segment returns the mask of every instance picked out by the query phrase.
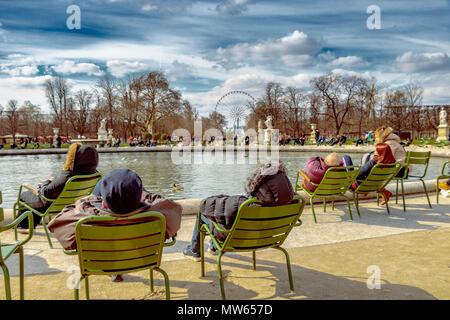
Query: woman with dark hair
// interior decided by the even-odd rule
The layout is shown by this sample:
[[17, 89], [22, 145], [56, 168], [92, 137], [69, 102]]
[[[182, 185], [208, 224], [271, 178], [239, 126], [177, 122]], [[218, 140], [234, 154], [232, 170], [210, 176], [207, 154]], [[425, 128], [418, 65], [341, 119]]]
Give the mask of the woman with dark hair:
[[[375, 147], [375, 151], [373, 159], [369, 159], [364, 163], [360, 166], [360, 172], [357, 178], [359, 181], [365, 180], [370, 173], [371, 169], [377, 164], [381, 163], [382, 164], [389, 164], [397, 162], [389, 145], [385, 143], [378, 143]], [[381, 191], [383, 195], [383, 199], [380, 205], [383, 205], [390, 200], [389, 199], [392, 194], [391, 192], [383, 188]], [[354, 191], [361, 182], [354, 182], [351, 187]]]
[[[98, 153], [94, 146], [82, 145], [79, 142], [71, 145], [67, 153], [65, 164], [63, 166], [63, 170], [54, 178], [50, 178], [47, 180], [38, 184], [38, 189], [33, 189], [32, 187], [25, 184], [27, 188], [34, 191], [25, 191], [21, 193], [20, 200], [25, 202], [33, 208], [40, 212], [44, 213], [51, 204], [51, 202], [47, 201], [40, 196], [41, 195], [49, 199], [56, 199], [62, 191], [67, 181], [72, 177], [78, 175], [89, 175], [97, 172], [98, 159]], [[28, 217], [19, 224], [18, 231], [24, 233], [28, 231]], [[34, 229], [40, 223], [41, 219], [39, 215], [34, 214], [33, 218], [34, 222]], [[23, 209], [18, 211], [21, 213], [27, 210]]]

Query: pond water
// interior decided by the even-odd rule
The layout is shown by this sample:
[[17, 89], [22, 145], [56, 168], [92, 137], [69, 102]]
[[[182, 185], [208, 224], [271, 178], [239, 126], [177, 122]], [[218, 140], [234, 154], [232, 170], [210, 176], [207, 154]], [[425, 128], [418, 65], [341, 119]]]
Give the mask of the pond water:
[[[238, 158], [238, 153], [234, 153], [237, 160], [223, 163], [212, 163], [203, 158], [203, 163], [199, 163], [197, 156], [191, 154], [192, 164], [179, 164], [172, 162], [171, 152], [137, 152], [135, 153], [99, 153], [100, 158], [98, 170], [104, 175], [111, 170], [119, 168], [128, 168], [138, 173], [142, 179], [146, 190], [163, 195], [171, 199], [200, 198], [220, 194], [243, 194], [245, 182], [252, 170], [258, 166], [254, 158]], [[28, 183], [34, 186], [39, 182], [57, 174], [61, 169], [65, 161], [65, 155], [29, 155], [25, 156], [6, 156], [0, 157], [0, 190], [3, 195], [3, 202], [2, 207], [10, 210], [17, 198], [19, 186], [24, 183]], [[294, 152], [279, 152], [279, 159], [284, 162], [288, 169], [290, 180], [295, 183], [297, 169], [304, 169], [308, 158], [312, 156], [320, 156], [325, 157], [328, 153]], [[440, 158], [432, 158], [427, 172], [426, 179], [434, 179], [439, 175], [443, 164], [448, 159]], [[359, 164], [364, 154], [351, 154], [355, 164]], [[183, 191], [174, 191], [172, 186], [174, 183], [183, 187]], [[416, 166], [415, 171], [418, 172], [424, 167]]]

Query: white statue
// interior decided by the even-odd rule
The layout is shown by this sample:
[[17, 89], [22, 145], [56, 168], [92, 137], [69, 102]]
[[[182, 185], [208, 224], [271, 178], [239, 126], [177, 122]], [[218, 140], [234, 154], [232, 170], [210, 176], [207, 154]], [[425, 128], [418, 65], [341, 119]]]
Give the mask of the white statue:
[[97, 139], [103, 140], [107, 140], [108, 138], [108, 137], [106, 129], [106, 119], [102, 119], [100, 125], [100, 126], [97, 133], [98, 135]]
[[101, 122], [99, 130], [100, 131], [101, 129], [103, 133], [103, 130], [106, 131], [106, 121], [107, 121], [106, 119], [102, 119]]
[[440, 124], [441, 125], [446, 125], [447, 123], [447, 113], [444, 108], [445, 107], [441, 107], [441, 110], [439, 114]]
[[265, 122], [265, 124], [268, 130], [269, 129], [273, 129], [272, 120], [272, 116], [268, 116]]

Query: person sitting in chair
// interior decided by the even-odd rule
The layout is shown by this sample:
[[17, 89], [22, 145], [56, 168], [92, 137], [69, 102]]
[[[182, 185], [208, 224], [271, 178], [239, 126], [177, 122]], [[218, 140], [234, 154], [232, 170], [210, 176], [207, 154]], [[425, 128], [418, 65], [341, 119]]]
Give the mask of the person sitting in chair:
[[[33, 208], [40, 212], [44, 213], [51, 204], [51, 202], [47, 201], [40, 196], [41, 195], [49, 199], [56, 199], [64, 188], [66, 182], [72, 177], [78, 175], [89, 175], [97, 172], [98, 159], [98, 153], [95, 147], [91, 146], [83, 145], [76, 143], [71, 145], [67, 153], [65, 165], [63, 165], [63, 169], [56, 177], [52, 177], [45, 181], [38, 184], [37, 190], [28, 184], [24, 184], [24, 187], [30, 191], [21, 192], [20, 200], [23, 201]], [[24, 233], [28, 232], [28, 218], [25, 218], [18, 226], [18, 231]], [[33, 213], [34, 217], [34, 229], [40, 223], [41, 217]], [[18, 210], [20, 214], [27, 210], [26, 208]]]
[[[83, 218], [89, 216], [100, 216], [105, 215], [117, 217], [128, 217], [142, 212], [157, 211], [163, 214], [166, 220], [166, 231], [165, 238], [168, 239], [175, 236], [180, 228], [181, 222], [182, 207], [173, 201], [165, 198], [161, 195], [151, 193], [145, 190], [141, 178], [134, 171], [127, 169], [115, 169], [110, 172], [98, 182], [91, 196], [80, 199], [72, 205], [67, 206], [57, 215], [52, 220], [48, 225], [49, 231], [53, 233], [64, 249], [68, 250], [72, 250], [76, 249], [76, 243], [75, 228], [78, 221]], [[113, 276], [113, 281], [117, 282], [122, 281], [121, 275]]]
[[302, 184], [303, 187], [313, 192], [317, 187], [311, 183], [319, 184], [322, 180], [327, 170], [331, 167], [335, 167], [340, 166], [342, 162], [337, 153], [329, 153], [325, 159], [321, 157], [310, 157], [307, 162], [305, 175], [309, 178], [308, 179], [304, 178]]
[[[215, 237], [220, 240], [224, 240], [228, 235], [218, 231], [210, 221], [216, 222], [220, 228], [226, 229], [230, 229], [234, 222], [241, 204], [254, 197], [258, 198], [263, 204], [281, 206], [291, 202], [295, 194], [291, 183], [288, 177], [287, 169], [282, 162], [268, 162], [255, 169], [246, 182], [245, 187], [246, 195], [223, 195], [211, 196], [202, 200], [200, 204], [200, 215], [201, 223], [208, 224]], [[187, 257], [191, 258], [196, 261], [200, 261], [200, 233], [197, 227], [197, 221], [194, 226], [194, 230], [190, 245], [185, 248], [183, 254]], [[211, 240], [208, 250], [214, 254], [217, 250]]]

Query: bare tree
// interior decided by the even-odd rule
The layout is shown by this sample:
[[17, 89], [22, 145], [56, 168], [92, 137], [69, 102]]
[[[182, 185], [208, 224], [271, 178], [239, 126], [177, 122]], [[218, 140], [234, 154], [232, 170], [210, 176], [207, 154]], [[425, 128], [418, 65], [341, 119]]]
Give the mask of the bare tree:
[[107, 75], [97, 81], [97, 86], [100, 90], [106, 105], [106, 108], [108, 112], [109, 116], [110, 128], [115, 129], [113, 118], [114, 112], [116, 107], [117, 95], [117, 86], [113, 78]]
[[88, 125], [88, 119], [90, 111], [90, 107], [93, 99], [93, 94], [85, 90], [79, 90], [75, 95], [75, 96], [71, 101], [70, 117], [70, 121], [75, 132], [81, 136], [87, 131]]
[[67, 135], [68, 135], [68, 101], [70, 88], [66, 80], [62, 77], [55, 77], [57, 78], [48, 79], [44, 84], [46, 96], [51, 108], [54, 113], [55, 121], [58, 125], [59, 129]]
[[9, 100], [6, 111], [5, 112], [7, 121], [6, 122], [6, 126], [9, 132], [12, 136], [13, 141], [13, 145], [15, 142], [15, 138], [18, 131], [19, 123], [19, 119], [18, 104], [17, 100]]

